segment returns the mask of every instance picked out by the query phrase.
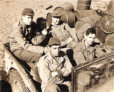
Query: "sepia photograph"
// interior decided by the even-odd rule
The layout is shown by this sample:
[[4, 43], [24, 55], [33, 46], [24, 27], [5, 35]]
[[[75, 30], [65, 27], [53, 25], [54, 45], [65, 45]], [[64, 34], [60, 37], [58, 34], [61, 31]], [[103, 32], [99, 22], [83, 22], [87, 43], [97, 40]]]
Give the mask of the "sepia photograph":
[[114, 0], [0, 0], [0, 92], [114, 92]]

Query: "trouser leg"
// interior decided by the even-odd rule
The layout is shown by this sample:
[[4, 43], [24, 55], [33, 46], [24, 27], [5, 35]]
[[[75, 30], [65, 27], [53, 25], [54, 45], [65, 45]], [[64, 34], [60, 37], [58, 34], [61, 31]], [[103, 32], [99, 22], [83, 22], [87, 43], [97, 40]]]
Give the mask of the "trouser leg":
[[90, 79], [92, 75], [93, 75], [95, 74], [91, 71], [80, 71], [80, 72], [77, 79], [77, 83], [79, 83], [77, 85], [78, 89], [77, 87], [77, 92], [83, 92], [84, 91], [84, 87], [90, 84]]
[[63, 84], [59, 84], [51, 83], [46, 87], [45, 92], [71, 92], [71, 84], [68, 82], [67, 82]]
[[14, 55], [20, 59], [21, 60], [28, 62], [37, 62], [42, 55], [43, 54], [30, 52], [28, 51], [23, 49], [19, 49], [19, 50], [14, 51]]
[[48, 84], [45, 90], [45, 92], [61, 92], [60, 89], [57, 84], [51, 83], [49, 84]]
[[20, 50], [16, 50], [14, 53], [15, 56], [19, 58], [19, 59], [27, 62], [32, 62], [30, 63], [34, 62], [35, 64], [35, 65], [31, 66], [31, 70], [30, 73], [33, 77], [34, 80], [38, 82], [41, 82], [41, 80], [39, 76], [38, 69], [36, 65], [37, 62], [38, 62], [40, 57], [41, 57], [42, 54], [37, 53], [33, 53], [25, 50], [23, 49], [18, 49]]

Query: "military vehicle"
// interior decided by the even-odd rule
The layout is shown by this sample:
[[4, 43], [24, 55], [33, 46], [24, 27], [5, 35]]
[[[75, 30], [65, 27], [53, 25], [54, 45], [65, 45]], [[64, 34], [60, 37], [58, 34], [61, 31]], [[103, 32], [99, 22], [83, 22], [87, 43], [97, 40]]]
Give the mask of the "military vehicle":
[[[86, 62], [88, 63], [81, 64], [72, 68], [71, 78], [72, 86], [72, 92], [79, 92], [78, 90], [79, 88], [78, 79], [81, 74], [81, 71], [86, 72], [90, 71], [93, 73], [89, 78], [89, 79], [84, 87], [83, 87], [81, 92], [109, 92], [113, 90], [113, 78], [112, 78], [114, 75], [114, 52], [108, 54], [106, 54], [93, 60]], [[31, 66], [35, 65], [32, 63], [28, 63], [21, 60], [20, 60], [11, 53], [9, 43], [5, 43], [7, 44], [4, 44], [5, 58], [5, 70], [9, 76], [9, 83], [11, 84], [12, 92], [41, 92], [41, 80], [37, 81], [34, 79], [34, 75], [33, 77], [30, 72]], [[98, 26], [101, 24], [100, 28], [102, 25], [102, 23], [96, 23], [98, 22], [106, 15], [108, 14], [110, 18], [109, 12], [101, 13], [103, 12], [98, 13], [100, 12], [94, 10], [90, 10], [90, 6], [88, 6], [88, 4], [90, 5], [90, 2], [87, 2], [88, 0], [84, 2], [79, 1], [78, 4], [78, 11], [74, 11], [71, 4], [67, 3], [63, 5], [60, 5], [63, 7], [58, 7], [54, 9], [63, 12], [64, 15], [61, 20], [68, 23], [70, 27], [75, 28], [76, 32], [83, 35], [80, 36], [80, 42], [84, 33], [86, 29], [87, 29], [96, 25]], [[50, 19], [51, 13], [49, 13], [48, 15], [47, 13], [47, 18], [48, 26], [49, 26], [51, 22], [51, 17]], [[82, 81], [84, 81], [84, 76], [82, 73]], [[100, 29], [104, 30], [104, 27]], [[110, 5], [113, 7], [114, 3], [113, 5]], [[112, 30], [113, 28], [109, 29]], [[82, 4], [83, 6], [83, 7], [81, 6]], [[104, 36], [103, 40], [105, 38]], [[112, 16], [111, 19], [113, 16], [112, 14]], [[104, 20], [107, 18], [103, 19]], [[105, 88], [108, 87], [107, 89]], [[65, 17], [66, 16], [68, 17]], [[107, 33], [107, 30], [106, 31]], [[86, 82], [86, 79], [85, 80]]]

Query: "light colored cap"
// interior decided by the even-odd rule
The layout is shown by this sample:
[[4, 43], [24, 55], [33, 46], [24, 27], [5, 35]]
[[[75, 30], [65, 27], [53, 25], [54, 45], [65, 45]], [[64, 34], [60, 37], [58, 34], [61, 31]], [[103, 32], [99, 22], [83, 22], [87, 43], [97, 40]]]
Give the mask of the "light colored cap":
[[52, 17], [61, 17], [63, 15], [58, 11], [53, 11], [52, 13]]

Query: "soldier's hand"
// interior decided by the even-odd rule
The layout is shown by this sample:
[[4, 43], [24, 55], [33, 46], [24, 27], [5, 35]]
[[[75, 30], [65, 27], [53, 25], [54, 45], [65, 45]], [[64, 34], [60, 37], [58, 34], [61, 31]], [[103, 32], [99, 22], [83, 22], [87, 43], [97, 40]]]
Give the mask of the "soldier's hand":
[[52, 77], [57, 76], [59, 74], [55, 71], [53, 72], [52, 73]]
[[71, 41], [74, 39], [70, 38], [67, 40], [67, 44], [71, 42]]
[[45, 28], [42, 32], [42, 34], [47, 35], [47, 30]]
[[72, 48], [63, 48], [60, 50], [66, 53], [67, 51], [68, 50]]

